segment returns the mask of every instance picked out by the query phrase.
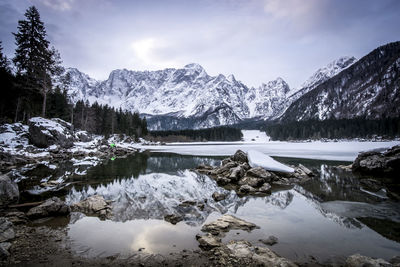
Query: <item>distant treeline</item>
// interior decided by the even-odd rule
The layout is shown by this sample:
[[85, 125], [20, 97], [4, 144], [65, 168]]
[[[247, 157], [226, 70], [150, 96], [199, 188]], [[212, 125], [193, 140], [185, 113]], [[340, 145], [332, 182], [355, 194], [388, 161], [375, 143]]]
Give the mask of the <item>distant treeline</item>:
[[149, 140], [167, 142], [174, 142], [179, 141], [183, 142], [196, 141], [240, 141], [243, 136], [241, 130], [239, 129], [228, 127], [215, 127], [213, 128], [202, 129], [194, 130], [190, 129], [182, 130], [158, 131], [150, 131], [148, 138]]
[[330, 119], [321, 121], [317, 120], [313, 120], [293, 122], [269, 124], [264, 128], [267, 134], [274, 140], [293, 140], [316, 139], [326, 138], [330, 139], [351, 138], [370, 138], [376, 135], [388, 138], [400, 137], [400, 118], [387, 118], [376, 120], [369, 120], [362, 118], [357, 118], [355, 119]]
[[14, 34], [17, 46], [14, 57], [10, 60], [4, 55], [1, 40], [0, 44], [0, 123], [27, 122], [31, 117], [39, 116], [52, 118], [56, 117], [72, 123], [74, 127], [98, 134], [107, 135], [115, 133], [139, 137], [147, 134], [147, 123], [145, 119], [140, 119], [138, 113], [127, 112], [95, 103], [91, 105], [87, 102], [78, 101], [75, 105], [71, 102], [67, 94], [71, 82], [71, 78], [61, 65], [60, 55], [54, 47], [50, 47], [45, 28], [37, 9], [33, 6], [28, 8], [25, 14], [26, 19], [18, 21], [18, 31]]

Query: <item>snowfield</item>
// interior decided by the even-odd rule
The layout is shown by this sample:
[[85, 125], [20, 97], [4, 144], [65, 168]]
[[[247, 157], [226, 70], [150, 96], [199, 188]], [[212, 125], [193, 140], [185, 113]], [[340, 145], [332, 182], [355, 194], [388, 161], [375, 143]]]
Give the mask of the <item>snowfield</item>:
[[309, 142], [288, 142], [273, 141], [265, 143], [255, 143], [235, 142], [205, 143], [173, 144], [153, 146], [136, 145], [137, 148], [158, 152], [170, 152], [185, 155], [208, 156], [228, 156], [232, 155], [239, 149], [247, 152], [250, 150], [256, 150], [270, 156], [314, 159], [344, 161], [353, 161], [357, 157], [358, 153], [371, 150], [385, 150], [396, 145], [400, 145], [400, 141], [376, 142], [345, 141], [339, 142], [323, 142], [319, 141]]

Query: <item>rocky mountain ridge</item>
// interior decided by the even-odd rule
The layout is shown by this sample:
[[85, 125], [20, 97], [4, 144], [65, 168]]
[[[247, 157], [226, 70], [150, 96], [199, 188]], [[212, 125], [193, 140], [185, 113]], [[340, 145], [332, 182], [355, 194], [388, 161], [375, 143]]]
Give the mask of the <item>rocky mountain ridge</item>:
[[156, 71], [130, 71], [125, 69], [113, 70], [106, 81], [97, 81], [76, 69], [68, 69], [71, 78], [71, 82], [68, 94], [74, 102], [81, 100], [87, 100], [91, 103], [97, 102], [118, 108], [137, 111], [148, 118], [149, 129], [203, 128], [224, 125], [228, 125], [238, 123], [245, 119], [261, 119], [268, 120], [275, 119], [283, 113], [293, 101], [319, 84], [355, 62], [355, 58], [343, 57], [318, 70], [305, 84], [300, 90], [294, 90], [280, 77], [258, 87], [249, 87], [239, 81], [231, 74], [227, 77], [223, 75], [211, 76], [198, 64], [192, 63], [181, 69], [167, 69]]

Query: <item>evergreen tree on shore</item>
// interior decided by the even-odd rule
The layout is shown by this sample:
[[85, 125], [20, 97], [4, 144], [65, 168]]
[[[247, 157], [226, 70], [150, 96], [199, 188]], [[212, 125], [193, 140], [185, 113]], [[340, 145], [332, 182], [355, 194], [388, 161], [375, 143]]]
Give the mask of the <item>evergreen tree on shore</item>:
[[41, 114], [45, 118], [46, 110], [47, 96], [52, 87], [52, 77], [61, 73], [62, 71], [60, 56], [54, 48], [50, 48], [44, 24], [40, 19], [40, 15], [36, 7], [33, 6], [28, 8], [25, 14], [26, 19], [18, 21], [18, 32], [14, 34], [17, 46], [13, 60], [17, 70], [17, 75], [21, 91], [18, 97], [16, 112], [17, 119], [20, 108], [21, 103], [22, 104], [24, 115], [26, 112], [28, 117], [38, 113], [38, 108], [33, 104], [32, 100], [42, 97]]

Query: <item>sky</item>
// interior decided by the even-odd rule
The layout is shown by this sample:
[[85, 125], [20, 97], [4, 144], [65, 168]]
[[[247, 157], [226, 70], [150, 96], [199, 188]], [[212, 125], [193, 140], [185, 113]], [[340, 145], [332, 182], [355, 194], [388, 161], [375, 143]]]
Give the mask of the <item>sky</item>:
[[180, 68], [190, 63], [197, 63], [203, 66], [209, 75], [234, 74], [235, 78], [250, 86], [257, 86], [281, 76], [292, 88], [297, 88], [319, 68], [342, 56], [353, 56], [360, 58], [379, 46], [391, 42], [400, 40], [400, 0], [395, 0], [0, 0], [0, 39], [3, 43], [4, 53], [12, 59], [15, 49], [15, 41], [11, 32], [17, 32], [18, 20], [24, 19], [25, 10], [33, 4], [37, 7], [45, 24], [49, 41], [60, 52], [64, 66], [77, 68], [95, 79], [105, 80], [112, 70], [123, 68], [134, 70], [157, 70], [167, 68]]

